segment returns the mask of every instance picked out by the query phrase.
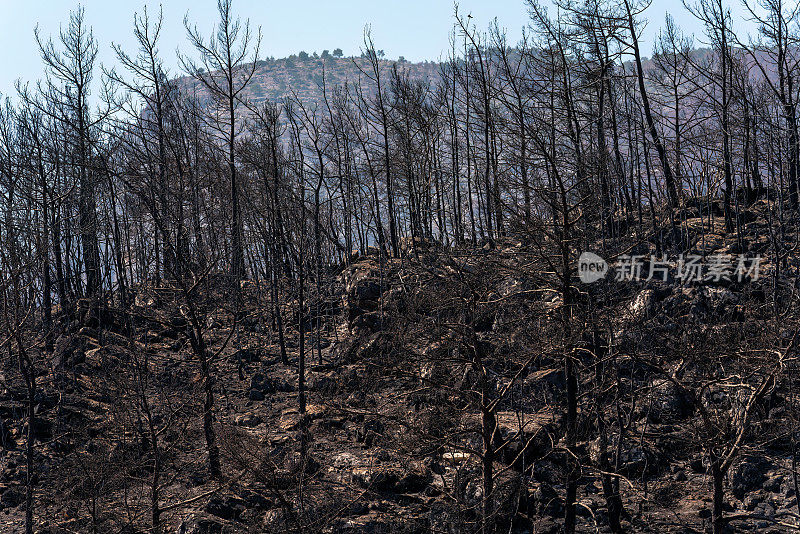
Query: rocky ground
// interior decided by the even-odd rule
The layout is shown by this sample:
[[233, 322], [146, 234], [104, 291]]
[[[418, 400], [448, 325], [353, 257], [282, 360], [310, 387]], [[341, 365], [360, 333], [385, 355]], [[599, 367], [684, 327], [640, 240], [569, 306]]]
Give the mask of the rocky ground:
[[[590, 310], [567, 339], [560, 318], [562, 301], [549, 264], [535, 243], [509, 238], [492, 247], [459, 254], [416, 243], [403, 259], [384, 261], [370, 254], [330, 273], [326, 290], [300, 318], [296, 302], [285, 302], [289, 366], [282, 363], [268, 304], [257, 284], [245, 286], [247, 315], [231, 335], [232, 315], [220, 307], [207, 310], [206, 326], [215, 396], [214, 415], [224, 474], [222, 481], [208, 478], [202, 426], [202, 395], [197, 362], [186, 337], [179, 292], [173, 287], [140, 287], [128, 326], [64, 329], [51, 351], [38, 353], [40, 382], [34, 429], [37, 532], [46, 533], [91, 532], [148, 532], [154, 460], [148, 437], [148, 417], [155, 423], [160, 451], [159, 498], [163, 531], [186, 534], [256, 532], [478, 532], [483, 501], [482, 422], [487, 406], [496, 421], [491, 520], [501, 532], [559, 532], [563, 519], [566, 474], [564, 350], [571, 346], [579, 365], [578, 442], [572, 450], [580, 462], [578, 528], [581, 532], [609, 531], [601, 468], [609, 462], [620, 479], [624, 530], [640, 532], [701, 532], [710, 527], [712, 497], [708, 450], [727, 451], [737, 440], [743, 398], [781, 357], [781, 370], [754, 407], [725, 481], [725, 511], [731, 531], [786, 532], [799, 522], [794, 464], [795, 402], [793, 375], [797, 257], [788, 253], [777, 265], [765, 261], [760, 280], [741, 283], [605, 282], [579, 288], [578, 300]], [[24, 532], [24, 395], [12, 364], [5, 371], [1, 398], [0, 517], [4, 532]], [[681, 227], [697, 253], [769, 254], [770, 239], [757, 204], [739, 236], [722, 232], [719, 218], [683, 216]], [[305, 326], [307, 419], [299, 413], [297, 360], [300, 323]], [[655, 243], [630, 238], [634, 253], [654, 253]], [[599, 441], [599, 420], [607, 427], [605, 447]], [[320, 309], [320, 327], [310, 317]]]

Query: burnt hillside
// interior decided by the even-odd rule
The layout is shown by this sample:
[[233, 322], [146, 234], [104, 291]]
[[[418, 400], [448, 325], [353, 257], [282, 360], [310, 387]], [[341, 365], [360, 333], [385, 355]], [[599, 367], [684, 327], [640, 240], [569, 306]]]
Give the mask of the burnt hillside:
[[[610, 496], [619, 492], [622, 528], [639, 532], [691, 532], [707, 526], [713, 499], [713, 454], [732, 458], [724, 476], [724, 506], [733, 530], [784, 532], [796, 523], [794, 419], [798, 313], [792, 294], [798, 266], [795, 258], [782, 267], [766, 259], [756, 280], [691, 282], [607, 280], [581, 286], [574, 265], [572, 305], [565, 318], [563, 288], [534, 243], [524, 235], [506, 238], [483, 250], [447, 249], [429, 242], [406, 240], [402, 259], [358, 255], [334, 272], [321, 294], [311, 288], [304, 313], [296, 300], [280, 304], [288, 322], [280, 340], [262, 283], [243, 284], [241, 315], [230, 313], [220, 278], [199, 279], [203, 294], [188, 306], [175, 282], [138, 287], [130, 309], [105, 308], [100, 326], [88, 317], [59, 327], [53, 351], [36, 355], [38, 383], [33, 432], [42, 512], [36, 532], [112, 531], [128, 529], [148, 514], [153, 476], [159, 479], [160, 521], [168, 532], [392, 532], [471, 531], [483, 523], [485, 505], [493, 526], [515, 532], [560, 532], [570, 454], [577, 469], [578, 531], [607, 530]], [[25, 386], [6, 375], [2, 394], [3, 462], [1, 498], [8, 532], [20, 532], [25, 473]], [[771, 246], [764, 237], [766, 199], [745, 211], [752, 220], [739, 235], [726, 234], [722, 218], [686, 211], [679, 231], [689, 250], [708, 257], [740, 251], [765, 254]], [[215, 405], [213, 417], [223, 476], [208, 477], [203, 432], [204, 386], [193, 344], [198, 331], [206, 342]], [[568, 407], [564, 357], [572, 358], [577, 378], [577, 417], [573, 445], [563, 442]], [[636, 254], [655, 254], [656, 243], [630, 241]], [[300, 348], [306, 353], [303, 380], [297, 375]], [[155, 454], [150, 441], [155, 428], [159, 446]], [[195, 326], [192, 313], [202, 313], [202, 323]]]

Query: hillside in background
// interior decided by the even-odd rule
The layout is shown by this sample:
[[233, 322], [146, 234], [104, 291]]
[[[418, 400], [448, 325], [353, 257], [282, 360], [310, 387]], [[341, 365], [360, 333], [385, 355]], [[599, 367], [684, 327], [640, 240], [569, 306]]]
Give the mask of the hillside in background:
[[[321, 56], [302, 53], [284, 58], [269, 58], [258, 61], [255, 75], [244, 91], [243, 99], [257, 105], [269, 101], [280, 104], [294, 93], [305, 105], [324, 104], [323, 83], [330, 91], [347, 83], [353, 88], [361, 83], [367, 93], [374, 92], [374, 86], [363, 73], [370, 73], [371, 68], [366, 57], [339, 57], [328, 54]], [[411, 62], [401, 59], [380, 59], [385, 85], [388, 90], [393, 64], [409, 75], [410, 80], [430, 81], [433, 86], [440, 80], [442, 61]], [[177, 79], [179, 84], [188, 94], [195, 90], [203, 101], [206, 89], [190, 76], [183, 76]], [[713, 61], [713, 54], [709, 48], [696, 48], [689, 53], [696, 65], [706, 65]], [[642, 57], [645, 72], [656, 76], [657, 65], [652, 57]], [[625, 61], [624, 71], [635, 73], [635, 66], [629, 61]], [[750, 75], [757, 76], [761, 73], [753, 67]], [[757, 53], [761, 61], [767, 61], [764, 53]]]
[[[357, 86], [359, 81], [366, 79], [362, 71], [369, 72], [370, 67], [367, 57], [336, 57], [329, 55], [325, 58], [309, 56], [305, 59], [294, 55], [287, 58], [259, 60], [254, 78], [246, 89], [244, 97], [257, 105], [266, 101], [280, 102], [295, 93], [303, 103], [323, 103], [323, 80], [329, 89], [346, 83]], [[381, 59], [380, 62], [385, 73], [387, 84], [393, 63], [408, 73], [411, 79], [436, 81], [439, 77], [441, 63], [433, 61], [416, 62]], [[188, 77], [183, 77], [179, 81], [187, 87], [197, 85], [199, 94], [203, 92], [198, 84]]]

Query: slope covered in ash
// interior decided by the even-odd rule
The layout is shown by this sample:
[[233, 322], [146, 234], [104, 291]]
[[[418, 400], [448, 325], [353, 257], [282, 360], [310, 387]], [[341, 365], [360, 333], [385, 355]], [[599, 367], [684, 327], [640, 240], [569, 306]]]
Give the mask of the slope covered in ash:
[[[243, 314], [232, 313], [223, 280], [203, 279], [203, 305], [190, 308], [176, 286], [140, 287], [130, 310], [105, 309], [102, 326], [80, 325], [63, 331], [37, 370], [41, 386], [34, 421], [36, 486], [39, 532], [146, 532], [153, 509], [153, 486], [164, 532], [194, 533], [285, 532], [559, 532], [562, 526], [569, 479], [575, 481], [579, 532], [610, 531], [616, 508], [622, 529], [640, 532], [696, 532], [708, 527], [714, 504], [714, 479], [721, 484], [721, 505], [731, 531], [785, 532], [796, 524], [795, 391], [798, 321], [796, 290], [797, 257], [789, 255], [778, 265], [764, 260], [758, 278], [698, 282], [614, 280], [581, 285], [573, 268], [567, 301], [554, 261], [520, 235], [480, 249], [444, 249], [431, 242], [407, 240], [402, 259], [364, 255], [333, 271], [321, 295], [313, 288], [302, 311], [296, 299], [281, 303], [287, 361], [283, 363], [272, 307], [259, 283], [243, 284]], [[3, 445], [0, 499], [4, 532], [22, 532], [25, 472], [24, 388], [12, 374], [4, 381], [0, 406]], [[698, 255], [766, 255], [771, 243], [760, 201], [744, 212], [749, 219], [736, 234], [724, 234], [721, 218], [686, 210], [669, 239], [684, 242]], [[204, 314], [199, 329], [208, 346], [212, 422], [220, 455], [221, 477], [209, 476], [204, 418], [208, 391], [193, 345], [194, 312]], [[625, 248], [608, 256], [655, 254], [657, 245], [632, 233]], [[575, 429], [568, 439], [569, 389], [568, 360], [575, 378]], [[298, 369], [301, 342], [305, 352], [302, 407]]]

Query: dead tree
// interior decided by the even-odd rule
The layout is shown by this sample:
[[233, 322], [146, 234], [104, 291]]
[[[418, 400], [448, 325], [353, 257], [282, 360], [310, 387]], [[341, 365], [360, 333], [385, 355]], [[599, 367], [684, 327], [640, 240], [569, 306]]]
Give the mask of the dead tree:
[[261, 38], [260, 27], [255, 38], [251, 33], [249, 20], [242, 25], [239, 19], [234, 19], [231, 0], [218, 0], [218, 10], [220, 19], [214, 33], [207, 42], [195, 27], [189, 25], [188, 18], [184, 22], [190, 43], [200, 55], [200, 63], [181, 55], [181, 62], [185, 70], [197, 80], [211, 96], [220, 113], [210, 123], [225, 146], [230, 184], [231, 225], [230, 229], [231, 257], [230, 274], [237, 289], [240, 280], [246, 276], [243, 246], [243, 224], [240, 209], [240, 187], [238, 183], [236, 148], [237, 138], [242, 129], [241, 117], [237, 118], [240, 105], [246, 101], [246, 90], [255, 74]]

